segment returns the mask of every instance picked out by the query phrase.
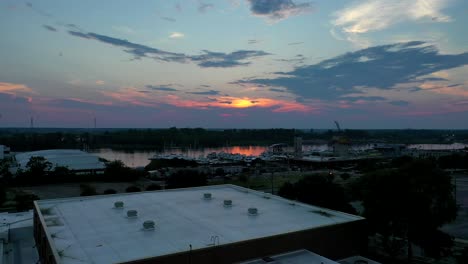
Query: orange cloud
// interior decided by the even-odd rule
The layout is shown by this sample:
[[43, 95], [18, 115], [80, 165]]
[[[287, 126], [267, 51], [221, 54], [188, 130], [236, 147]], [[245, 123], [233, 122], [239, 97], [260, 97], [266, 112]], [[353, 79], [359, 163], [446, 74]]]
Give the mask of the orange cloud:
[[98, 105], [108, 106], [112, 105], [112, 102], [108, 101], [95, 101], [89, 100], [78, 98], [71, 97], [69, 98], [65, 98], [69, 100], [78, 102], [83, 103]]
[[263, 108], [273, 108], [272, 112], [312, 112], [318, 109], [310, 106], [309, 106], [296, 102], [266, 98], [256, 98], [244, 97], [240, 98], [236, 97], [227, 97], [223, 96], [219, 97], [213, 97], [211, 101], [207, 102], [203, 102], [192, 100], [184, 100], [174, 95], [168, 96], [167, 103], [179, 107], [184, 107], [206, 109], [210, 107], [220, 108], [237, 109], [250, 108], [254, 107]]
[[25, 93], [34, 94], [35, 92], [29, 87], [23, 84], [19, 84], [3, 82], [0, 82], [0, 93], [4, 93], [12, 95], [16, 95], [18, 93]]
[[102, 94], [115, 100], [128, 103], [135, 105], [150, 107], [155, 107], [158, 105], [154, 103], [154, 99], [151, 95], [144, 93], [140, 92], [133, 87], [126, 87], [119, 91], [101, 91]]
[[242, 97], [220, 96], [210, 97], [208, 101], [207, 100], [185, 99], [173, 94], [170, 94], [162, 97], [151, 93], [144, 93], [139, 91], [133, 87], [122, 88], [120, 91], [101, 91], [102, 94], [118, 101], [148, 107], [158, 107], [162, 104], [166, 104], [178, 107], [202, 109], [214, 108], [235, 109], [242, 109], [255, 107], [260, 108], [272, 108], [272, 112], [313, 112], [318, 110], [318, 107], [314, 107], [293, 101], [273, 99], [269, 98]]
[[465, 89], [464, 86], [452, 86], [452, 87], [435, 83], [424, 83], [419, 86], [419, 87], [424, 90], [428, 90], [435, 93], [449, 95], [468, 97], [468, 90]]

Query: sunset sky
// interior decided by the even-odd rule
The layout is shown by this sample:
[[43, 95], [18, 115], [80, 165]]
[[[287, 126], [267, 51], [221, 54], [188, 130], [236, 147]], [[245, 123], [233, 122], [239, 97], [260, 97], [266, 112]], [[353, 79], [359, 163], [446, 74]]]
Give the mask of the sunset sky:
[[313, 2], [294, 0], [160, 0], [146, 1], [46, 0], [34, 1], [0, 0], [0, 127], [28, 127], [32, 116], [35, 127], [93, 127], [95, 118], [98, 127], [165, 128], [170, 127], [241, 128], [332, 128], [336, 119], [345, 128], [415, 128], [468, 129], [468, 0], [326, 0]]

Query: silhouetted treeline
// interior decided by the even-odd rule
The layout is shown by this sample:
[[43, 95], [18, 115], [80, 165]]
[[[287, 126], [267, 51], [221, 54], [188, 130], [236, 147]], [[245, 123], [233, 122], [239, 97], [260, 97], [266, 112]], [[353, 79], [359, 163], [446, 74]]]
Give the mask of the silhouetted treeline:
[[98, 129], [94, 130], [78, 129], [36, 129], [32, 130], [22, 129], [0, 129], [0, 143], [11, 147], [13, 151], [22, 151], [65, 148], [84, 149], [110, 148], [123, 149], [157, 149], [180, 148], [197, 148], [242, 145], [267, 145], [275, 143], [285, 143], [291, 145], [295, 136], [300, 136], [305, 140], [320, 140], [324, 142], [330, 140], [335, 136], [345, 136], [355, 143], [387, 142], [392, 143], [437, 143], [468, 142], [468, 130], [457, 130], [453, 131], [445, 130], [354, 130], [347, 129], [343, 130], [320, 130], [272, 129], [230, 129], [220, 130], [196, 128], [173, 128], [166, 129]]
[[222, 146], [243, 145], [264, 145], [276, 143], [287, 143], [291, 144], [296, 133], [294, 129], [278, 129], [256, 130], [250, 129], [208, 130], [200, 128], [170, 128], [168, 129], [139, 129], [117, 130], [90, 132], [67, 132], [37, 133], [33, 132], [13, 133], [0, 132], [0, 143], [11, 147], [12, 151], [22, 151], [46, 149], [71, 148], [88, 148], [92, 149], [99, 148], [136, 149], [152, 149], [185, 148], [218, 147]]

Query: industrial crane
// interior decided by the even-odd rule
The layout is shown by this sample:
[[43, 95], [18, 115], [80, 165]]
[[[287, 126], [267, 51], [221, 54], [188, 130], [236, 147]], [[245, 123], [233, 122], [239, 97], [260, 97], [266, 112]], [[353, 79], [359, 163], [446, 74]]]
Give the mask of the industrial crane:
[[339, 123], [336, 121], [334, 121], [335, 124], [338, 130], [338, 132], [341, 132], [341, 129]]

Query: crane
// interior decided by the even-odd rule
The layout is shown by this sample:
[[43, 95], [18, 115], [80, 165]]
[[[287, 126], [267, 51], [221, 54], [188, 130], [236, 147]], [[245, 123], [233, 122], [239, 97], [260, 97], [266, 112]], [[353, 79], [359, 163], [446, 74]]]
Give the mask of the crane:
[[339, 123], [336, 121], [334, 121], [335, 124], [338, 130], [338, 132], [341, 132], [341, 129]]

